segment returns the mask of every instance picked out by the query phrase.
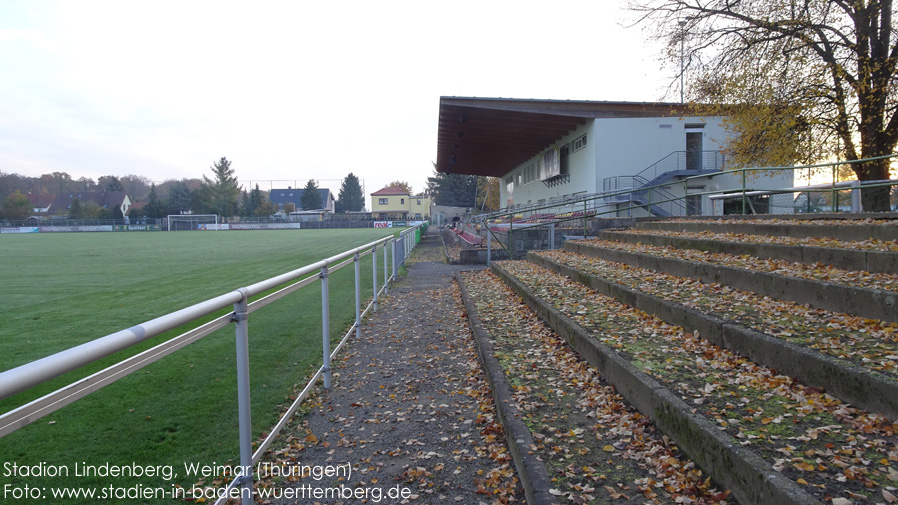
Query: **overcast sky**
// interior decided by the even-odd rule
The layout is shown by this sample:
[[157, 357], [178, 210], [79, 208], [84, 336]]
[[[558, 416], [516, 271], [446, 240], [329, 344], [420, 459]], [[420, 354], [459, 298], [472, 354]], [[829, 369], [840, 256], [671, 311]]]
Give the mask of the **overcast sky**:
[[397, 179], [409, 182], [415, 191], [422, 190], [435, 162], [439, 96], [458, 96], [627, 101], [677, 100], [664, 95], [675, 71], [661, 68], [660, 47], [640, 28], [626, 28], [634, 16], [624, 8], [624, 0], [488, 1], [245, 1], [3, 0], [0, 4], [0, 171], [33, 176], [60, 170], [76, 178], [136, 174], [158, 181], [210, 175], [210, 165], [224, 155], [244, 185], [283, 179], [303, 186], [310, 177], [336, 192], [341, 178], [351, 171], [362, 179], [368, 194]]

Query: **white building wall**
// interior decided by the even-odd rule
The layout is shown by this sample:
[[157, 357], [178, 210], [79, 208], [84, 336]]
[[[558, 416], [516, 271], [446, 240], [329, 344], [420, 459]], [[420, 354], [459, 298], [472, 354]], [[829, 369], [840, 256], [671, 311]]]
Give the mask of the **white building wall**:
[[686, 124], [705, 124], [703, 131], [703, 150], [719, 150], [719, 140], [726, 136], [718, 118], [607, 118], [591, 120], [560, 140], [557, 145], [563, 146], [587, 134], [586, 148], [570, 153], [569, 164], [570, 182], [550, 187], [538, 180], [517, 186], [518, 175], [538, 159], [538, 154], [502, 177], [500, 196], [503, 203], [508, 202], [507, 180], [510, 176], [516, 178], [512, 197], [516, 206], [536, 205], [542, 200], [547, 203], [584, 194], [602, 192], [604, 187], [604, 180], [609, 177], [634, 175], [673, 152], [686, 150]]
[[671, 117], [663, 118], [612, 118], [595, 120], [596, 142], [598, 146], [596, 164], [596, 173], [598, 180], [597, 191], [602, 191], [602, 183], [607, 177], [634, 175], [654, 164], [673, 152], [686, 150], [686, 125], [703, 124], [702, 132], [703, 140], [702, 150], [707, 151], [719, 150], [721, 141], [727, 136], [719, 117], [691, 117], [687, 118]]
[[[582, 195], [603, 192], [605, 180], [612, 177], [635, 175], [677, 151], [687, 151], [687, 130], [702, 133], [702, 151], [718, 151], [728, 135], [719, 117], [659, 117], [655, 118], [605, 118], [590, 120], [560, 140], [557, 145], [564, 146], [586, 134], [587, 142], [585, 147], [569, 154], [569, 181], [549, 188], [537, 178], [528, 181], [522, 176], [531, 164], [535, 164], [542, 152], [503, 176], [500, 186], [500, 198], [505, 205], [508, 201], [507, 183], [510, 177], [514, 179], [513, 202], [516, 207], [553, 203]], [[669, 192], [681, 197], [685, 192], [694, 193], [713, 192], [742, 189], [741, 174], [726, 174], [692, 180], [685, 184], [681, 182], [669, 188]], [[753, 189], [770, 189], [793, 186], [791, 173], [749, 177], [747, 185]], [[701, 199], [700, 210], [703, 215], [715, 214], [715, 207], [705, 194]], [[583, 210], [578, 208], [553, 208], [551, 212], [563, 212], [567, 210]], [[630, 213], [646, 214], [637, 208]], [[705, 126], [699, 129], [693, 127], [700, 124]]]

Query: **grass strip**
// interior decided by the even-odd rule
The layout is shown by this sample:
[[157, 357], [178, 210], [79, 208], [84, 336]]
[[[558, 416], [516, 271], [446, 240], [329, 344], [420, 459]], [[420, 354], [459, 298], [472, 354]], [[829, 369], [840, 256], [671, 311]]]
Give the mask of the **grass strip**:
[[[204, 299], [305, 265], [384, 236], [379, 230], [274, 231], [79, 234], [4, 236], [0, 250], [16, 267], [0, 271], [0, 285], [12, 286], [21, 296], [9, 297], [9, 316], [0, 330], [0, 368], [8, 368]], [[192, 486], [198, 477], [185, 474], [185, 463], [234, 465], [238, 456], [234, 330], [229, 326], [0, 440], [0, 451], [5, 462], [26, 466], [47, 463], [74, 469], [75, 464], [110, 465], [172, 466], [177, 475], [169, 479], [139, 478], [4, 476], [3, 484], [14, 486], [88, 488], [149, 486], [169, 489]], [[251, 378], [254, 438], [271, 428], [321, 358], [321, 292], [312, 285], [252, 314], [249, 321]], [[330, 276], [332, 342], [354, 321], [354, 269], [350, 266]], [[170, 337], [166, 334], [0, 402], [4, 411]], [[361, 260], [363, 298], [371, 297], [371, 256]], [[90, 499], [72, 500], [67, 503], [94, 503]], [[170, 503], [170, 498], [147, 502]], [[110, 503], [132, 503], [125, 498]]]

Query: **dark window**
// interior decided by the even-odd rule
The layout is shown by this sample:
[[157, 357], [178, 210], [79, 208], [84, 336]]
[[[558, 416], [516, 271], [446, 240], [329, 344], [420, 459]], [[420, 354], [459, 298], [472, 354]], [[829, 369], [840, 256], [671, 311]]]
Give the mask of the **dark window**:
[[560, 148], [560, 174], [569, 174], [569, 160], [570, 146], [571, 145], [567, 144]]

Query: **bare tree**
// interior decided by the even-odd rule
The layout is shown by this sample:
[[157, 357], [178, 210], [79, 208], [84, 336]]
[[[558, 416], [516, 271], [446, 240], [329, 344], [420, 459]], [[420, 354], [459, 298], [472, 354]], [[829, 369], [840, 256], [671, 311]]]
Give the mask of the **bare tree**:
[[[746, 164], [812, 162], [838, 155], [849, 161], [892, 154], [898, 142], [896, 67], [898, 52], [892, 18], [892, 0], [634, 0], [630, 8], [642, 15], [639, 22], [652, 27], [657, 36], [669, 41], [667, 59], [689, 78], [687, 90], [690, 101], [700, 104], [727, 104], [728, 126], [737, 134], [727, 147], [735, 159]], [[859, 180], [888, 180], [890, 160], [883, 159], [851, 165]], [[888, 188], [868, 188], [863, 195], [864, 208], [869, 211], [888, 211]], [[714, 105], [703, 110], [714, 111]]]

